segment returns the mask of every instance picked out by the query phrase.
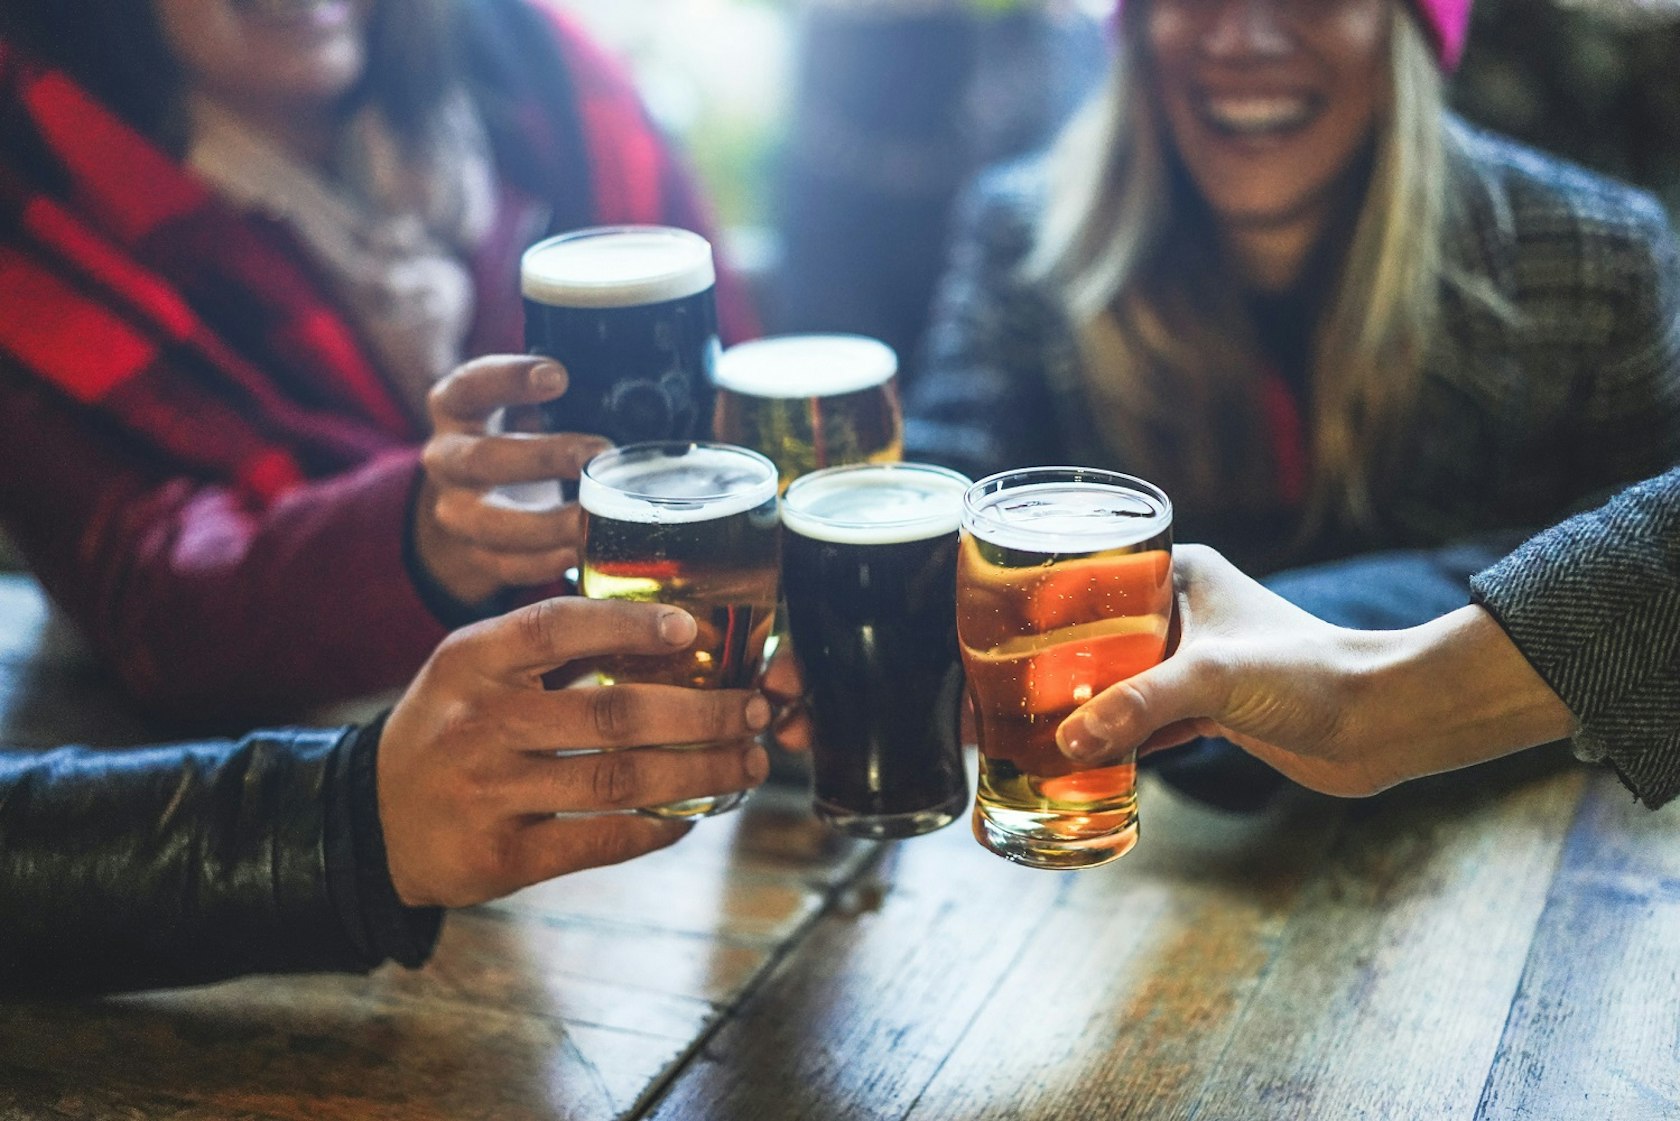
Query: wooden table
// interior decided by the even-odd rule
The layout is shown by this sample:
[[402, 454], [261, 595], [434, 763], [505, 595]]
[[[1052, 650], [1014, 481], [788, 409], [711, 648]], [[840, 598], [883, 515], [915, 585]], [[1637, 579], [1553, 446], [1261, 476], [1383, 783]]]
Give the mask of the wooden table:
[[[1034, 873], [984, 853], [961, 827], [881, 847], [829, 837], [805, 813], [798, 791], [766, 790], [741, 814], [707, 823], [676, 848], [623, 867], [586, 872], [450, 918], [435, 958], [422, 972], [237, 982], [207, 989], [76, 1003], [0, 1006], [0, 1119], [598, 1119], [1043, 1119], [1680, 1118], [1680, 813], [1641, 811], [1609, 776], [1537, 757], [1353, 805], [1303, 797], [1261, 817], [1229, 818], [1146, 786], [1140, 847], [1114, 866], [1081, 873]], [[0, 735], [10, 742], [123, 741], [145, 732], [81, 655], [52, 639], [32, 585], [0, 581]]]

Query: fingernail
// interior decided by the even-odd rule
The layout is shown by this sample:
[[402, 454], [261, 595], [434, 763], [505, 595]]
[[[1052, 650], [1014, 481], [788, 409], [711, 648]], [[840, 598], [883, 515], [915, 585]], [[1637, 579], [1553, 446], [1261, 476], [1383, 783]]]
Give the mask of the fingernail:
[[745, 711], [745, 717], [749, 727], [754, 731], [761, 731], [768, 727], [771, 721], [773, 713], [772, 707], [769, 702], [764, 696], [756, 694], [748, 701]]
[[766, 750], [761, 746], [755, 744], [747, 749], [742, 758], [744, 770], [749, 782], [755, 785], [762, 783], [767, 779], [769, 772], [769, 759]]
[[1090, 722], [1084, 716], [1075, 716], [1064, 722], [1057, 731], [1058, 744], [1064, 755], [1077, 760], [1087, 760], [1099, 758], [1107, 754], [1111, 746], [1110, 742], [1093, 729]]
[[693, 618], [685, 612], [677, 610], [663, 612], [658, 623], [658, 633], [662, 640], [674, 646], [687, 646], [694, 641], [697, 631]]
[[531, 386], [540, 391], [557, 391], [565, 387], [566, 381], [565, 373], [559, 365], [551, 361], [544, 361], [533, 366], [529, 374]]

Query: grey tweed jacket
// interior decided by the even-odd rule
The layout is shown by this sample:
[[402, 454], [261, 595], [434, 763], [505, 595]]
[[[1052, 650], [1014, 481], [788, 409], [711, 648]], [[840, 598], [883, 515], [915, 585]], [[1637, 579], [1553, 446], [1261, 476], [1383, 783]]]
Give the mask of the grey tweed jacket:
[[[1454, 180], [1464, 185], [1465, 232], [1450, 249], [1460, 270], [1485, 278], [1519, 313], [1509, 320], [1447, 290], [1441, 331], [1425, 369], [1416, 409], [1400, 440], [1406, 470], [1384, 491], [1378, 526], [1331, 527], [1290, 564], [1375, 552], [1477, 546], [1476, 561], [1456, 569], [1453, 594], [1464, 597], [1464, 577], [1498, 558], [1530, 534], [1680, 461], [1680, 252], [1666, 216], [1651, 196], [1454, 120], [1451, 125]], [[920, 378], [907, 397], [907, 454], [979, 475], [1012, 466], [1059, 462], [1126, 468], [1099, 437], [1103, 422], [1079, 387], [1076, 335], [1051, 292], [1017, 275], [1032, 240], [1046, 173], [1041, 160], [996, 168], [977, 181], [962, 206]], [[1194, 527], [1191, 534], [1241, 555], [1215, 524]], [[1191, 525], [1195, 511], [1180, 511], [1180, 529]], [[1279, 524], [1278, 537], [1292, 537], [1295, 527]]]
[[1600, 509], [1569, 520], [1533, 538], [1507, 558], [1471, 579], [1475, 598], [1497, 618], [1520, 650], [1581, 722], [1573, 743], [1581, 758], [1609, 763], [1641, 800], [1654, 809], [1680, 793], [1680, 469], [1628, 489]]

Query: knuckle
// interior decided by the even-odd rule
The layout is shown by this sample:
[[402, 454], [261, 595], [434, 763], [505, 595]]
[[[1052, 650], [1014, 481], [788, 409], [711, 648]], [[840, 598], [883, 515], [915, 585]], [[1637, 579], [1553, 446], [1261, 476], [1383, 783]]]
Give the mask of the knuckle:
[[603, 686], [592, 691], [589, 701], [590, 720], [598, 736], [606, 743], [621, 743], [628, 739], [632, 729], [633, 721], [630, 696], [626, 690], [613, 686]]
[[429, 441], [423, 445], [420, 457], [422, 466], [428, 475], [437, 476], [449, 473], [450, 449], [446, 439], [441, 437]]
[[479, 742], [488, 730], [490, 722], [484, 710], [471, 700], [458, 699], [444, 707], [438, 718], [437, 730], [440, 739], [465, 741], [469, 744]]
[[435, 383], [427, 394], [428, 409], [434, 417], [449, 414], [451, 401], [461, 374], [458, 370], [447, 375]]
[[516, 615], [520, 632], [520, 639], [528, 649], [538, 652], [558, 652], [562, 646], [561, 637], [563, 630], [561, 615], [561, 601], [554, 599], [545, 599], [529, 606]]
[[452, 534], [462, 537], [472, 537], [476, 528], [476, 499], [462, 490], [444, 490], [437, 498], [434, 508], [434, 514], [439, 525]]
[[727, 693], [710, 693], [708, 709], [706, 716], [706, 740], [722, 740], [738, 732], [737, 721], [740, 711], [740, 701], [735, 697]]
[[454, 471], [464, 481], [479, 486], [493, 479], [495, 471], [495, 447], [492, 441], [485, 439], [472, 439], [458, 442], [452, 458]]
[[634, 804], [640, 789], [639, 775], [635, 760], [626, 753], [616, 752], [601, 756], [592, 776], [592, 793], [596, 804], [606, 807], [623, 808]]

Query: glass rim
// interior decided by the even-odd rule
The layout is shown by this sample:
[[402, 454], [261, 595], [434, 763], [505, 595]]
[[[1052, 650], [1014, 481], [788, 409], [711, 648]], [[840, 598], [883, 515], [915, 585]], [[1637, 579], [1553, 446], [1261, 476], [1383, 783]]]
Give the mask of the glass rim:
[[[545, 306], [594, 309], [636, 306], [649, 302], [667, 302], [696, 295], [716, 284], [715, 250], [709, 239], [696, 232], [679, 227], [655, 224], [617, 224], [579, 228], [546, 237], [528, 246], [520, 255], [520, 287], [522, 296]], [[556, 246], [629, 235], [660, 237], [690, 245], [698, 251], [694, 261], [658, 269], [628, 279], [604, 280], [575, 279], [558, 280], [540, 275], [530, 264], [536, 257]], [[617, 293], [644, 298], [628, 303], [619, 303]], [[573, 302], [548, 303], [557, 298]]]
[[[1150, 524], [1161, 523], [1142, 537], [1131, 536], [1132, 542], [1173, 527], [1174, 512], [1171, 500], [1160, 487], [1139, 477], [1108, 469], [1065, 465], [1006, 469], [986, 476], [970, 486], [963, 496], [963, 528], [984, 537], [983, 529], [990, 526], [1013, 535], [1036, 536], [1030, 526], [1006, 521], [980, 505], [980, 500], [1006, 490], [1042, 483], [1088, 484], [1139, 494], [1160, 505], [1160, 513]], [[1083, 542], [1115, 538], [1116, 534], [1113, 522], [1099, 522], [1089, 529], [1062, 529], [1037, 535], [1047, 538], [1071, 539]]]
[[[765, 498], [775, 498], [781, 478], [775, 464], [762, 454], [743, 446], [714, 441], [682, 440], [656, 440], [639, 442], [610, 448], [597, 454], [586, 463], [581, 474], [594, 485], [609, 490], [619, 497], [655, 506], [692, 506], [738, 499], [761, 489], [767, 490]], [[752, 463], [760, 469], [761, 476], [749, 486], [700, 495], [675, 496], [654, 494], [615, 484], [600, 477], [599, 470], [633, 457], [662, 455], [681, 448], [684, 454], [697, 450], [721, 452]], [[671, 455], [674, 460], [681, 456]]]
[[[724, 349], [718, 358], [714, 378], [717, 387], [739, 395], [771, 399], [794, 400], [840, 396], [878, 389], [894, 381], [899, 372], [899, 355], [889, 344], [877, 338], [854, 332], [790, 332], [747, 340]], [[844, 367], [844, 376], [834, 377], [832, 369], [823, 371], [831, 381], [812, 392], [813, 384], [794, 378], [779, 377], [767, 382], [758, 366], [769, 364], [780, 369], [781, 363], [796, 362], [809, 365], [819, 356], [830, 361], [834, 367]]]
[[[801, 532], [799, 527], [790, 523], [790, 518], [831, 529], [884, 532], [908, 528], [941, 520], [926, 513], [906, 517], [865, 520], [825, 516], [800, 508], [797, 504], [796, 491], [845, 475], [874, 473], [883, 475], [904, 474], [933, 476], [959, 484], [952, 494], [964, 494], [974, 484], [968, 477], [957, 471], [937, 465], [912, 461], [852, 464], [824, 468], [800, 475], [791, 483], [782, 498], [783, 525], [795, 532]], [[962, 508], [959, 501], [954, 512], [957, 520], [949, 532], [960, 530]], [[945, 531], [926, 536], [941, 536]]]

